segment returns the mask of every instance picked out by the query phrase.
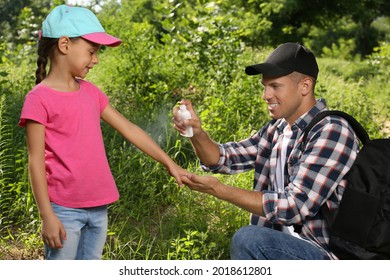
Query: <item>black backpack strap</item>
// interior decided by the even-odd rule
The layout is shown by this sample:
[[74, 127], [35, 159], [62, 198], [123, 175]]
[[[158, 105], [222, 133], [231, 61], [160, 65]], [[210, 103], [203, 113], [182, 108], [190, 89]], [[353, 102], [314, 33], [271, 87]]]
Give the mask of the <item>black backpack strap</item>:
[[[368, 134], [361, 124], [352, 116], [344, 112], [336, 110], [325, 110], [327, 111], [322, 111], [318, 113], [304, 130], [303, 134], [303, 138], [301, 148], [302, 153], [306, 146], [308, 134], [313, 127], [320, 121], [327, 116], [332, 115], [336, 115], [341, 117], [345, 119], [352, 127], [357, 136], [363, 145], [367, 143], [370, 139]], [[332, 213], [327, 206], [326, 202], [321, 208], [324, 216], [328, 224], [333, 224], [335, 213]], [[294, 231], [300, 234], [303, 225], [294, 225]]]

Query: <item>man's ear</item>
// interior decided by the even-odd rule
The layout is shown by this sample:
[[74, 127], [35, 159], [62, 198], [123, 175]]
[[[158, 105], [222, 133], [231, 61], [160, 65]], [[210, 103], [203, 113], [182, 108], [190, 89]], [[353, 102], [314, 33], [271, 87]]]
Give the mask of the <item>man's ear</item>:
[[313, 91], [313, 83], [314, 83], [312, 79], [310, 77], [307, 77], [303, 78], [301, 82], [302, 82], [302, 95], [306, 96], [307, 95]]
[[70, 43], [70, 38], [66, 36], [63, 36], [59, 38], [57, 45], [60, 52], [60, 53], [65, 54], [69, 53], [68, 52], [69, 47]]

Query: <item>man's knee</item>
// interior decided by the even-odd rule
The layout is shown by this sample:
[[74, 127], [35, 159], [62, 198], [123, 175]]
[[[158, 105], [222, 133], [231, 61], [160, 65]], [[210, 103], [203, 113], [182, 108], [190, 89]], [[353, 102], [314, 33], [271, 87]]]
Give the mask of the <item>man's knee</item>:
[[253, 259], [252, 253], [251, 253], [254, 241], [255, 241], [256, 237], [258, 238], [261, 233], [259, 233], [259, 229], [261, 232], [261, 227], [256, 226], [252, 225], [248, 225], [241, 228], [234, 234], [231, 241], [231, 245], [230, 249], [231, 253], [231, 259]]
[[231, 243], [231, 247], [233, 248], [233, 247], [237, 249], [242, 249], [246, 247], [250, 241], [254, 239], [254, 237], [259, 235], [258, 230], [259, 232], [260, 227], [252, 225], [248, 225], [241, 228], [233, 235]]
[[250, 241], [250, 237], [247, 235], [252, 235], [251, 230], [252, 232], [251, 227], [253, 226], [245, 226], [241, 228], [233, 235], [231, 243], [232, 243], [232, 247], [234, 245], [240, 247], [242, 247], [247, 241], [248, 243], [248, 238]]

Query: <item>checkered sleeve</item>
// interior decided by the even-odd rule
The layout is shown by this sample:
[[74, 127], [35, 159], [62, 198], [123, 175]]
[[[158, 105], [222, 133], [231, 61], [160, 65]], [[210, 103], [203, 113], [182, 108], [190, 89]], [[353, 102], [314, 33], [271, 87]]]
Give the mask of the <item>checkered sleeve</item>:
[[255, 135], [244, 140], [237, 142], [230, 142], [223, 144], [219, 144], [220, 156], [219, 163], [218, 161], [217, 165], [208, 167], [202, 164], [202, 168], [206, 171], [210, 171], [214, 173], [231, 174], [235, 174], [251, 170], [255, 168], [256, 157], [258, 152], [258, 143], [261, 139], [260, 132]]

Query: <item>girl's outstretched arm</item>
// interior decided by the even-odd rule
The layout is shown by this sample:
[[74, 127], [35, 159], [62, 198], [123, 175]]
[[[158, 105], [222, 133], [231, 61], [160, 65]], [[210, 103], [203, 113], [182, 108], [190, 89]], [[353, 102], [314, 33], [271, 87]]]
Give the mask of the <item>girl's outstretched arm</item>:
[[62, 224], [53, 211], [49, 199], [46, 175], [45, 160], [45, 127], [38, 123], [27, 119], [26, 124], [26, 133], [28, 152], [28, 162], [29, 172], [33, 194], [39, 210], [39, 213], [42, 219], [42, 235], [44, 243], [50, 247], [55, 248], [62, 248], [62, 240], [66, 240], [66, 233]]
[[181, 176], [185, 176], [189, 174], [188, 172], [176, 164], [146, 132], [136, 125], [131, 122], [109, 104], [108, 104], [102, 113], [101, 118], [107, 123], [115, 129], [122, 135], [130, 142], [143, 152], [164, 165], [170, 174], [170, 175], [174, 177], [179, 185], [182, 186]]

